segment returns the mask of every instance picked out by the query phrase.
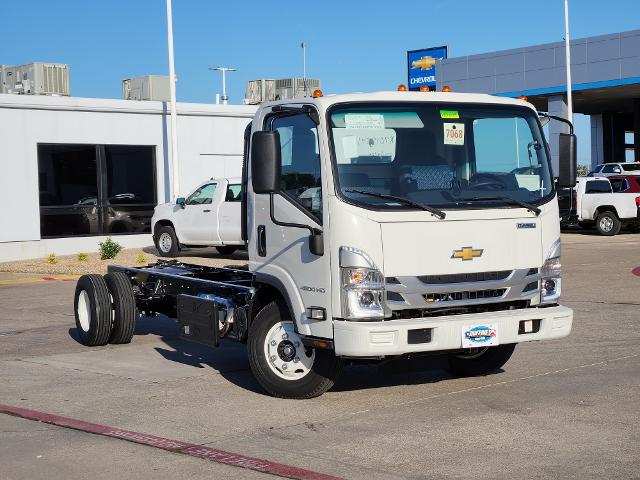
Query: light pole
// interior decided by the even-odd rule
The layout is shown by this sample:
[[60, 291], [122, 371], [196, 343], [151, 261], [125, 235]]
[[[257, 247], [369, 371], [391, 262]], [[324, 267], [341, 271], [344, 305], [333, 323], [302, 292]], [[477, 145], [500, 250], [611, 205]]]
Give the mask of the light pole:
[[222, 74], [222, 103], [226, 105], [228, 102], [228, 97], [226, 93], [226, 72], [232, 72], [238, 70], [234, 68], [222, 67], [212, 67], [208, 69], [214, 71], [220, 71]]
[[176, 97], [176, 88], [175, 84], [176, 80], [174, 61], [172, 18], [172, 9], [171, 0], [166, 0], [167, 18], [167, 31], [168, 49], [169, 71], [170, 95], [171, 113], [170, 111], [171, 125], [171, 166], [173, 197], [177, 197], [180, 193], [179, 188], [178, 144], [177, 135], [177, 120]]
[[568, 11], [568, 0], [564, 0], [565, 24], [565, 33], [566, 71], [567, 93], [567, 114], [569, 122], [573, 122], [572, 90], [571, 71], [570, 48], [569, 26]]

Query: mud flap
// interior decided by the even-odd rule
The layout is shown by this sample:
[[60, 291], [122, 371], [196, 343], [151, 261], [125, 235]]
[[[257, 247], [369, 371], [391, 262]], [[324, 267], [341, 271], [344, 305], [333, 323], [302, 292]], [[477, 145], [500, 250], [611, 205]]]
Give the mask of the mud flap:
[[216, 303], [208, 299], [187, 295], [181, 294], [177, 296], [177, 319], [179, 330], [179, 337], [182, 339], [215, 347], [219, 346], [219, 315], [224, 315], [224, 310], [218, 309]]

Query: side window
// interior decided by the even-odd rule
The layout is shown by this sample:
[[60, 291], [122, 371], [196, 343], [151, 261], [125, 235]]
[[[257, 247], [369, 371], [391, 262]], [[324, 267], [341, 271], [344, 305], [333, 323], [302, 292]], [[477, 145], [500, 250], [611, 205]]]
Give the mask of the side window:
[[602, 173], [615, 173], [619, 173], [619, 168], [617, 168], [617, 172], [616, 171], [616, 166], [614, 165], [605, 165], [602, 169]]
[[608, 193], [612, 193], [611, 185], [608, 181], [600, 180], [593, 180], [595, 181], [590, 181], [586, 183], [585, 193], [587, 194]]
[[241, 200], [241, 184], [230, 184], [227, 189], [225, 200], [225, 201], [230, 202], [240, 202]]
[[216, 184], [212, 182], [211, 184], [207, 184], [200, 187], [187, 199], [186, 204], [189, 205], [195, 205], [210, 204], [213, 202], [213, 198], [216, 188]]
[[278, 131], [280, 136], [282, 164], [281, 169], [281, 189], [287, 196], [306, 210], [321, 222], [322, 214], [321, 172], [317, 128], [316, 124], [305, 114], [279, 116], [273, 119], [271, 126], [272, 130]]
[[626, 179], [611, 179], [610, 181], [612, 185], [612, 188], [614, 192], [622, 192], [626, 191], [629, 187], [628, 183]]

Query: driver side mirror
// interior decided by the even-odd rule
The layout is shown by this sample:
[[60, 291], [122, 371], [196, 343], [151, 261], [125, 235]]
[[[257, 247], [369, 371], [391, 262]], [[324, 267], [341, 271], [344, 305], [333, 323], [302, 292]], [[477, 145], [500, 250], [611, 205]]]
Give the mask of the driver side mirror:
[[177, 205], [184, 209], [186, 206], [186, 201], [184, 197], [178, 197], [176, 201], [176, 205]]
[[324, 252], [324, 245], [323, 232], [317, 229], [313, 229], [312, 233], [308, 236], [309, 244], [309, 249], [311, 253], [317, 256], [323, 256]]
[[281, 152], [279, 132], [275, 131], [258, 131], [253, 133], [251, 144], [251, 172], [253, 189], [256, 194], [269, 193], [277, 193], [280, 189]]
[[573, 134], [567, 134], [561, 133], [559, 136], [559, 165], [558, 186], [561, 188], [571, 188], [575, 186], [577, 182], [577, 137]]

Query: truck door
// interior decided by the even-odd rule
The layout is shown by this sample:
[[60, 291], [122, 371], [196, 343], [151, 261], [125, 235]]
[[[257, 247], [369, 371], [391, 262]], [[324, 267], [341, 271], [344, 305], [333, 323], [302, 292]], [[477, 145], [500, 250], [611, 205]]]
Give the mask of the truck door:
[[226, 189], [224, 201], [220, 205], [218, 214], [219, 222], [219, 227], [218, 231], [219, 239], [222, 243], [242, 243], [240, 222], [241, 212], [241, 183], [229, 183]]
[[[332, 334], [330, 303], [330, 253], [326, 247], [324, 255], [313, 255], [309, 248], [309, 230], [302, 228], [278, 225], [272, 221], [269, 211], [269, 194], [255, 195], [254, 221], [251, 226], [254, 230], [249, 246], [250, 264], [258, 279], [273, 284], [285, 292], [299, 331], [303, 334], [330, 338]], [[278, 222], [306, 225], [319, 230], [326, 228], [328, 221], [323, 203], [323, 171], [318, 140], [318, 125], [305, 113], [284, 112], [267, 117], [264, 130], [279, 131], [282, 162], [280, 175], [281, 191], [273, 196], [274, 205], [273, 218]], [[304, 311], [310, 307], [324, 309], [326, 320], [310, 320]], [[325, 247], [328, 237], [325, 233], [324, 239]]]
[[212, 182], [203, 185], [193, 192], [186, 200], [185, 208], [181, 211], [177, 212], [176, 219], [177, 234], [179, 239], [182, 243], [196, 245], [200, 244], [205, 245], [211, 244], [214, 240], [214, 233], [217, 227], [216, 211], [213, 204], [217, 186], [216, 182]]

